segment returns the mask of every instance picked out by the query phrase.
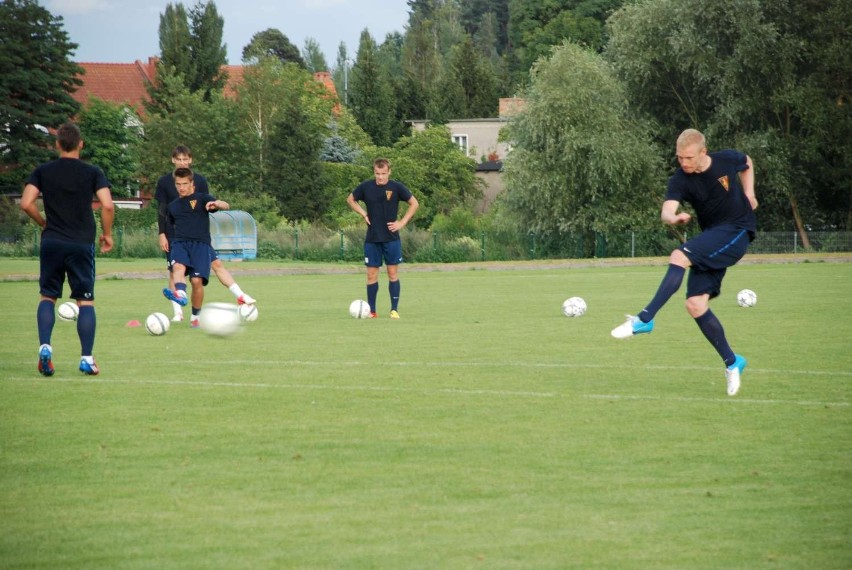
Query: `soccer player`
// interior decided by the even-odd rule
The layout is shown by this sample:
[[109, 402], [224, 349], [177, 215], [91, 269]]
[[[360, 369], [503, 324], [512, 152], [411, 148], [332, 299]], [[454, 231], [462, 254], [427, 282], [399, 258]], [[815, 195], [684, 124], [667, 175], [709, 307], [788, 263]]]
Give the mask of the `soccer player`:
[[[159, 178], [154, 196], [158, 203], [158, 219], [159, 243], [161, 250], [165, 252], [168, 262], [169, 258], [170, 242], [173, 236], [173, 229], [169, 222], [167, 209], [169, 204], [179, 197], [172, 172]], [[254, 304], [256, 300], [243, 291], [219, 258], [214, 249], [211, 267], [220, 282], [236, 297], [238, 304]], [[176, 168], [191, 168], [193, 160], [191, 151], [187, 146], [179, 145], [172, 150], [171, 161]], [[194, 183], [196, 191], [203, 194], [209, 194], [209, 187], [206, 178], [200, 174], [194, 173]], [[171, 321], [183, 321], [182, 305], [172, 302], [174, 316]], [[171, 265], [169, 265], [169, 290], [175, 290], [174, 276]]]
[[[389, 161], [383, 158], [377, 158], [373, 163], [374, 180], [364, 181], [351, 192], [347, 198], [349, 207], [363, 217], [367, 225], [367, 230], [364, 247], [367, 276], [367, 295], [370, 308], [370, 318], [377, 318], [376, 306], [379, 270], [384, 260], [387, 266], [391, 304], [390, 318], [399, 320], [398, 305], [401, 288], [398, 275], [398, 267], [402, 260], [402, 251], [399, 231], [407, 225], [420, 205], [417, 200], [403, 184], [389, 178], [391, 171]], [[409, 206], [402, 219], [397, 221], [399, 201], [407, 202]], [[359, 205], [359, 200], [364, 202], [367, 211]]]
[[[100, 202], [102, 233], [99, 240], [101, 252], [109, 252], [113, 246], [112, 229], [114, 217], [114, 208], [108, 180], [101, 169], [80, 160], [83, 142], [79, 128], [74, 123], [67, 123], [58, 128], [56, 143], [60, 158], [39, 166], [29, 176], [22, 195], [20, 207], [42, 229], [40, 251], [40, 300], [37, 310], [37, 325], [40, 344], [38, 370], [43, 376], [52, 376], [55, 371], [52, 359], [51, 337], [55, 322], [55, 303], [62, 295], [66, 274], [70, 287], [70, 296], [78, 305], [77, 331], [81, 346], [80, 372], [89, 375], [97, 375], [99, 370], [93, 356], [96, 327], [96, 317], [94, 304], [96, 223], [92, 207], [92, 200], [95, 195]], [[37, 200], [41, 193], [44, 209], [44, 218], [40, 213]]]
[[612, 336], [621, 339], [652, 332], [654, 325], [654, 316], [680, 287], [687, 268], [689, 272], [686, 295], [686, 310], [724, 361], [728, 396], [736, 395], [740, 387], [742, 373], [747, 363], [744, 357], [734, 353], [728, 342], [722, 325], [709, 307], [709, 300], [719, 295], [726, 271], [743, 257], [756, 232], [756, 218], [754, 212], [758, 204], [755, 196], [753, 163], [750, 157], [736, 150], [725, 150], [708, 154], [704, 134], [688, 128], [679, 135], [676, 145], [676, 152], [680, 167], [669, 180], [661, 215], [662, 221], [673, 226], [688, 224], [692, 218], [688, 212], [678, 212], [681, 202], [687, 202], [694, 208], [702, 233], [684, 243], [671, 253], [667, 271], [655, 295], [647, 306], [636, 316], [628, 316], [626, 322], [612, 330]]
[[212, 260], [215, 252], [211, 244], [209, 213], [221, 210], [229, 210], [229, 204], [206, 193], [200, 193], [196, 191], [193, 172], [188, 168], [179, 167], [174, 171], [174, 182], [179, 196], [169, 204], [167, 210], [170, 224], [174, 227], [173, 238], [170, 243], [169, 261], [175, 281], [175, 290], [167, 288], [162, 291], [167, 298], [181, 306], [185, 306], [188, 302], [185, 278], [189, 276], [192, 287], [191, 309], [192, 313], [191, 326], [196, 329], [199, 325], [199, 318], [204, 296], [204, 287], [208, 283]]

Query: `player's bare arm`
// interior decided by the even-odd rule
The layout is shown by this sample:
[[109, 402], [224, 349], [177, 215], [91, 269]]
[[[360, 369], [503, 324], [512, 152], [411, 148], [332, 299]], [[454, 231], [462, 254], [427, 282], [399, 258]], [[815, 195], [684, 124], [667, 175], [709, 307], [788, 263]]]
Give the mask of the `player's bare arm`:
[[20, 203], [20, 207], [39, 227], [44, 228], [46, 224], [46, 220], [42, 216], [37, 204], [37, 200], [41, 191], [35, 186], [31, 184], [27, 184], [22, 195]]
[[391, 222], [387, 224], [389, 230], [393, 232], [397, 232], [407, 225], [407, 224], [413, 216], [419, 206], [419, 203], [413, 195], [408, 201], [408, 207], [406, 212], [402, 219], [397, 221]]
[[748, 167], [746, 170], [740, 172], [739, 175], [740, 181], [745, 194], [751, 204], [752, 210], [756, 210], [758, 206], [758, 202], [756, 198], [754, 186], [754, 167], [753, 162], [750, 156], [746, 156], [746, 160]]
[[347, 198], [347, 203], [351, 209], [360, 215], [365, 221], [370, 226], [370, 221], [367, 213], [354, 198], [354, 196], [350, 193]]
[[689, 223], [692, 218], [690, 214], [686, 212], [677, 212], [681, 204], [675, 200], [668, 200], [663, 203], [661, 214], [661, 220], [665, 223], [671, 225], [684, 225]]

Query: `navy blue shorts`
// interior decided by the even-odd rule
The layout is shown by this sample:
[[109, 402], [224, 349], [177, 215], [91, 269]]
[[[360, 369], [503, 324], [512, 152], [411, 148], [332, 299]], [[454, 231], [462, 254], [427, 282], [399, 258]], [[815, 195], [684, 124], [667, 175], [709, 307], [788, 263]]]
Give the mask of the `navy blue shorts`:
[[71, 289], [70, 298], [77, 300], [94, 300], [95, 268], [95, 255], [94, 244], [88, 244], [51, 239], [42, 239], [40, 247], [40, 277], [39, 282], [41, 295], [52, 298], [61, 298], [66, 275]]
[[398, 265], [403, 262], [402, 255], [401, 240], [396, 240], [389, 242], [365, 242], [364, 246], [365, 260], [365, 265], [369, 267], [381, 267], [383, 259], [387, 265]]
[[683, 244], [679, 248], [690, 260], [691, 266], [687, 282], [686, 296], [690, 297], [709, 294], [710, 298], [714, 298], [720, 294], [722, 281], [726, 273], [727, 268], [736, 264], [745, 254], [751, 239], [748, 230], [727, 226], [722, 226], [709, 229]]
[[[167, 268], [171, 273], [173, 266], [171, 256], [171, 242], [169, 245], [169, 252], [165, 252], [165, 257], [167, 261]], [[211, 263], [219, 258], [216, 250], [211, 248], [212, 254]]]
[[186, 267], [186, 275], [191, 278], [195, 277], [199, 277], [203, 280], [203, 285], [207, 285], [209, 279], [211, 267], [211, 262], [216, 253], [210, 245], [199, 241], [174, 241], [170, 246], [170, 266], [179, 263]]

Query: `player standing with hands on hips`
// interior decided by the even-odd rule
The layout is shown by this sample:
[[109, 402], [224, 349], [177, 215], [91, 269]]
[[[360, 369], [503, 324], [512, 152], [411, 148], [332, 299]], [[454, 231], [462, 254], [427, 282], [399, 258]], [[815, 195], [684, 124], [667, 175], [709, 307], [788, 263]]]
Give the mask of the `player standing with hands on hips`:
[[[112, 229], [114, 217], [114, 208], [108, 180], [101, 169], [80, 160], [83, 142], [79, 128], [74, 123], [67, 123], [58, 128], [56, 144], [60, 157], [36, 168], [27, 180], [19, 206], [42, 230], [40, 250], [40, 300], [37, 310], [37, 323], [40, 346], [39, 351], [38, 371], [45, 376], [52, 376], [55, 371], [52, 361], [51, 337], [55, 322], [55, 302], [62, 295], [66, 274], [71, 290], [70, 297], [76, 300], [78, 306], [77, 331], [81, 346], [80, 372], [89, 375], [97, 375], [100, 371], [93, 357], [96, 326], [96, 317], [94, 304], [96, 223], [92, 207], [93, 195], [100, 201], [102, 233], [99, 239], [101, 253], [109, 252], [113, 246]], [[37, 202], [40, 193], [43, 200], [45, 215], [41, 215]]]
[[726, 271], [743, 257], [756, 232], [756, 218], [754, 212], [758, 204], [755, 196], [753, 162], [747, 155], [735, 150], [725, 150], [708, 154], [704, 135], [697, 130], [687, 129], [677, 138], [676, 153], [680, 167], [670, 179], [661, 212], [662, 221], [673, 226], [688, 224], [692, 218], [688, 212], [678, 212], [681, 202], [687, 202], [694, 208], [702, 233], [684, 243], [671, 253], [668, 269], [655, 295], [647, 306], [636, 316], [628, 316], [626, 322], [612, 330], [612, 336], [621, 339], [653, 331], [656, 314], [680, 287], [687, 268], [689, 272], [686, 295], [686, 310], [724, 361], [728, 396], [736, 395], [740, 387], [741, 375], [747, 363], [743, 356], [735, 354], [728, 343], [722, 324], [709, 308], [709, 300], [719, 295]]
[[[379, 288], [378, 281], [379, 270], [384, 260], [387, 266], [391, 304], [390, 318], [399, 320], [398, 305], [401, 288], [398, 275], [398, 267], [402, 260], [402, 251], [399, 231], [406, 226], [420, 205], [409, 189], [399, 182], [390, 179], [390, 162], [385, 158], [376, 158], [373, 165], [374, 180], [364, 181], [349, 194], [346, 201], [350, 208], [364, 218], [367, 228], [364, 248], [367, 271], [367, 295], [371, 313], [369, 318], [377, 318], [376, 303]], [[399, 201], [408, 202], [408, 208], [402, 219], [397, 221]], [[360, 200], [366, 205], [366, 211], [358, 204]]]

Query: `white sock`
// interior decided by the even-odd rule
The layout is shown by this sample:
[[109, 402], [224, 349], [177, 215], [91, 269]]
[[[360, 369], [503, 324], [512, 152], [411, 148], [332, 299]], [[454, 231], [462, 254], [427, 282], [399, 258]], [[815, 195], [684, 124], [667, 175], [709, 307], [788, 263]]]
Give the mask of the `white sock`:
[[83, 356], [82, 355], [81, 360], [86, 362], [89, 364], [94, 364], [94, 359], [92, 355], [88, 355], [90, 356]]
[[244, 294], [240, 287], [236, 282], [229, 287], [229, 289], [236, 298], [238, 298]]
[[182, 306], [176, 302], [175, 301], [171, 301], [173, 307], [173, 311], [175, 316], [182, 316]]

